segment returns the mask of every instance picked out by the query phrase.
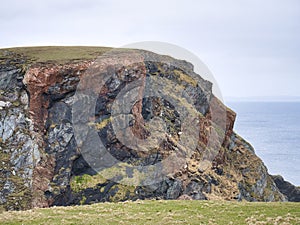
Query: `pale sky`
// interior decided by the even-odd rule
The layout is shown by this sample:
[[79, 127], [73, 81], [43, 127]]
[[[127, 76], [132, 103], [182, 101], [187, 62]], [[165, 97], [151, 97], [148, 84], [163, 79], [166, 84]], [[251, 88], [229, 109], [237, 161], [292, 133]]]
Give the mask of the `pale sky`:
[[119, 47], [135, 42], [146, 41], [162, 41], [180, 46], [196, 54], [211, 70], [221, 89], [223, 96], [243, 97], [254, 96], [300, 96], [300, 1], [296, 0], [170, 0], [153, 0], [149, 1], [137, 0], [46, 0], [42, 1], [26, 0], [10, 0], [0, 5], [0, 47], [52, 45], [91, 45]]

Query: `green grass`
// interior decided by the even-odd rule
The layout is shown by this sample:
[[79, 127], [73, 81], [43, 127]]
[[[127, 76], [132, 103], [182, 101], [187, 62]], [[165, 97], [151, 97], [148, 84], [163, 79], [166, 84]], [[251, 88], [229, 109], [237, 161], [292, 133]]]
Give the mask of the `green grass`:
[[4, 51], [9, 51], [26, 56], [31, 59], [35, 62], [47, 62], [62, 63], [85, 60], [94, 59], [98, 56], [111, 49], [107, 47], [99, 47], [77, 46], [44, 46], [40, 47], [20, 47], [14, 48], [0, 49], [0, 57]]
[[0, 216], [0, 224], [227, 224], [300, 224], [300, 203], [260, 203], [238, 202], [194, 201], [154, 201], [142, 201], [114, 203], [102, 203], [82, 206], [64, 207], [56, 207], [44, 209], [35, 209], [26, 211], [14, 212], [3, 212]]

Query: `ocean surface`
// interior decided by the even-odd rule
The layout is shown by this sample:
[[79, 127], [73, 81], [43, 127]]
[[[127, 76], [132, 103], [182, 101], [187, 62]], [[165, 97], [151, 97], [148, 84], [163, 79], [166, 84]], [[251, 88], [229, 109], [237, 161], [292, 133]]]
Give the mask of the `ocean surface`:
[[283, 176], [285, 180], [289, 181], [295, 185], [300, 186], [300, 102], [226, 102], [226, 105], [232, 109], [237, 113], [237, 117], [234, 129], [238, 134], [251, 143], [254, 148], [256, 153], [264, 162], [267, 167], [270, 174], [274, 175], [279, 174]]

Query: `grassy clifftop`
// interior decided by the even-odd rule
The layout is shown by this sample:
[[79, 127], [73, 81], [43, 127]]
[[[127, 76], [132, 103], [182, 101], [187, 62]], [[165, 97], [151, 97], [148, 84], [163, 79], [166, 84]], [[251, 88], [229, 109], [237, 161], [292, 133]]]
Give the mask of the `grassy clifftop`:
[[30, 59], [35, 62], [39, 63], [43, 62], [47, 62], [64, 63], [72, 61], [86, 60], [93, 59], [107, 51], [112, 48], [106, 47], [99, 47], [77, 46], [44, 46], [42, 47], [22, 47], [12, 48], [0, 49], [0, 57], [5, 57], [5, 52], [13, 52], [24, 56]]
[[114, 203], [104, 203], [82, 206], [56, 207], [45, 209], [37, 209], [20, 212], [5, 212], [0, 215], [0, 223], [3, 224], [227, 224], [300, 224], [300, 203], [256, 203], [242, 202], [188, 201], [152, 201], [142, 201]]

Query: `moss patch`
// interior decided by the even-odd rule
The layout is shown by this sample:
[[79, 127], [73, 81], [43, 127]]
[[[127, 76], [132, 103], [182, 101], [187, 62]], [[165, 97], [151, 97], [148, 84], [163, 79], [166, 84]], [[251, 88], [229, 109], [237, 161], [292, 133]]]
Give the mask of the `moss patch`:
[[79, 192], [87, 188], [91, 188], [96, 186], [98, 184], [105, 183], [107, 180], [100, 174], [95, 175], [93, 176], [86, 174], [85, 174], [81, 176], [74, 176], [71, 181], [70, 183], [71, 189], [75, 192]]
[[112, 191], [113, 191], [117, 192], [112, 196], [111, 196], [109, 200], [112, 202], [118, 202], [122, 201], [127, 200], [131, 197], [133, 197], [135, 193], [135, 187], [133, 186], [124, 185], [120, 184], [118, 184], [114, 186]]
[[197, 81], [190, 76], [186, 74], [182, 71], [180, 70], [176, 70], [175, 68], [174, 72], [175, 76], [179, 79], [180, 82], [185, 82], [193, 86], [194, 87], [198, 86], [197, 85]]

